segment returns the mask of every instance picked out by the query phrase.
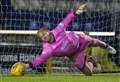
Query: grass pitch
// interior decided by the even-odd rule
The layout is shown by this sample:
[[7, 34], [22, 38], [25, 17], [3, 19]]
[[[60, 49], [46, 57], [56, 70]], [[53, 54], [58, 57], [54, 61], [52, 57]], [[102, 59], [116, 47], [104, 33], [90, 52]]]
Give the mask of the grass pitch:
[[14, 76], [4, 76], [0, 75], [0, 82], [120, 82], [120, 74], [99, 74], [97, 75], [90, 76], [78, 75], [28, 75], [16, 77]]

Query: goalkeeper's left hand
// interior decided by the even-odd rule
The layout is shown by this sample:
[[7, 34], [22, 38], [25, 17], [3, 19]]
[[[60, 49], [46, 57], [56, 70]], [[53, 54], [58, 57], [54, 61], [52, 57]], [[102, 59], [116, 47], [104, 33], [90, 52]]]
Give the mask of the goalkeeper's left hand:
[[17, 76], [21, 76], [25, 74], [24, 73], [26, 66], [25, 64], [21, 62], [18, 62], [16, 63], [12, 66], [10, 71], [11, 75]]
[[114, 48], [109, 45], [108, 44], [107, 49], [110, 54], [116, 54], [116, 52], [117, 52], [115, 48]]

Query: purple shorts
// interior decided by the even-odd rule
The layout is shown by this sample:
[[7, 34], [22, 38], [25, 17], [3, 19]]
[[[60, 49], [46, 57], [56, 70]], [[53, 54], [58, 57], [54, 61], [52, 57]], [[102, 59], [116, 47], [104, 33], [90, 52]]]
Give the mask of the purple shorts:
[[73, 54], [75, 55], [69, 58], [73, 61], [73, 64], [79, 69], [83, 69], [85, 65], [86, 61], [86, 53], [83, 51], [79, 51], [75, 54]]

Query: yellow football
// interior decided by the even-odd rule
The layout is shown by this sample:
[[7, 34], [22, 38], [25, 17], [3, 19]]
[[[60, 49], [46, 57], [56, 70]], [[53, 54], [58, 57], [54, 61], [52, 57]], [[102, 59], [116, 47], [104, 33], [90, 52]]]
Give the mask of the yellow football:
[[23, 63], [19, 62], [17, 63], [16, 63], [11, 67], [10, 74], [14, 76], [20, 76], [24, 75], [24, 73], [25, 65]]

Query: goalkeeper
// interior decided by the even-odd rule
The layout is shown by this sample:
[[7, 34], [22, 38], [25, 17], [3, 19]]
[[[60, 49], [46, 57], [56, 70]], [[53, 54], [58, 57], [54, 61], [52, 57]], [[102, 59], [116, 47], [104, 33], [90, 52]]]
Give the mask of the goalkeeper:
[[69, 57], [74, 64], [80, 71], [86, 75], [92, 75], [93, 69], [93, 68], [97, 66], [95, 61], [91, 58], [86, 58], [86, 55], [85, 50], [87, 47], [94, 46], [98, 46], [107, 50], [109, 53], [114, 54], [116, 53], [116, 50], [109, 45], [104, 42], [99, 40], [86, 35], [87, 34], [81, 33], [82, 34], [77, 34], [74, 32], [65, 33], [67, 32], [65, 31], [69, 24], [76, 16], [82, 14], [80, 13], [86, 12], [88, 8], [87, 5], [88, 4], [82, 4], [78, 9], [78, 10], [70, 12], [58, 25], [56, 28], [51, 31], [48, 30], [43, 28], [43, 29], [38, 30], [37, 34], [38, 38], [40, 38], [43, 42], [43, 49], [42, 53], [38, 56], [32, 61], [28, 64], [20, 63], [25, 67], [23, 68], [18, 70], [24, 70], [26, 68], [30, 68], [35, 69], [37, 65], [39, 65], [45, 62], [48, 58], [53, 57], [58, 57], [65, 56]]

